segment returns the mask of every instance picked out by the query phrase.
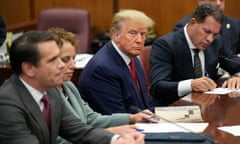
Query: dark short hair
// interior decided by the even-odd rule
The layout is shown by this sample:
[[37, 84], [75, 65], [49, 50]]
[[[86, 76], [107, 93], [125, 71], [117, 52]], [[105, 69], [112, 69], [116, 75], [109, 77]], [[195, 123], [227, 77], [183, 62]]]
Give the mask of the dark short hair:
[[14, 41], [11, 46], [10, 49], [9, 56], [10, 54], [10, 63], [12, 68], [15, 74], [16, 73], [18, 75], [22, 73], [22, 69], [21, 66], [23, 62], [28, 62], [34, 65], [35, 66], [37, 66], [40, 60], [41, 56], [38, 49], [38, 44], [42, 42], [52, 41], [56, 41], [57, 45], [58, 43], [58, 41], [55, 36], [49, 32], [43, 31], [30, 31], [25, 33]]
[[205, 20], [207, 16], [212, 16], [215, 20], [221, 24], [223, 23], [224, 19], [224, 15], [222, 10], [217, 6], [213, 4], [207, 3], [205, 4], [201, 4], [203, 5], [198, 6], [194, 13], [193, 12], [192, 18], [195, 18], [198, 23], [203, 23]]

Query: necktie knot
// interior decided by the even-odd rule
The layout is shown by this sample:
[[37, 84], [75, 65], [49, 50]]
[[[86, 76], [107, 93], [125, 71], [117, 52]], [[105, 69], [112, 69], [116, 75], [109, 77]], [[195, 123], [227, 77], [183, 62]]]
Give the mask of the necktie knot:
[[42, 101], [44, 105], [43, 112], [45, 120], [49, 128], [50, 128], [50, 122], [51, 124], [50, 116], [51, 118], [50, 114], [51, 110], [50, 109], [50, 103], [49, 99], [47, 95], [43, 95], [42, 99], [40, 100]]
[[197, 54], [199, 53], [199, 49], [193, 49], [194, 53]]

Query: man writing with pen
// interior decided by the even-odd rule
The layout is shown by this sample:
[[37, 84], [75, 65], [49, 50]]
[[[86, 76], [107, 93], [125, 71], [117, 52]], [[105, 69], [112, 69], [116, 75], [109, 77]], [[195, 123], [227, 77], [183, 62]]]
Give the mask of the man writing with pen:
[[154, 99], [155, 105], [168, 105], [193, 91], [198, 92], [203, 92], [211, 90], [217, 87], [217, 83], [213, 82], [219, 78], [218, 71], [218, 65], [225, 70], [229, 72], [232, 76], [223, 83], [222, 87], [226, 87], [231, 89], [240, 88], [240, 79], [237, 75], [240, 71], [240, 59], [229, 50], [229, 48], [223, 47], [223, 42], [221, 37], [219, 34], [224, 17], [223, 13], [220, 8], [211, 4], [203, 4], [196, 9], [187, 25], [178, 31], [170, 33], [157, 39], [153, 44], [153, 47], [150, 56], [150, 69], [151, 87], [150, 92]]

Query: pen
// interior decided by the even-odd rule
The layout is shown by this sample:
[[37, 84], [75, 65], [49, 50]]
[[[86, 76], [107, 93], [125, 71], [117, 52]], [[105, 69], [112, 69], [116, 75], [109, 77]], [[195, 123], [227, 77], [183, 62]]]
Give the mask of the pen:
[[205, 76], [209, 78], [211, 78], [209, 73], [206, 71], [205, 72]]
[[135, 128], [135, 130], [139, 132], [143, 132], [144, 130], [139, 128]]

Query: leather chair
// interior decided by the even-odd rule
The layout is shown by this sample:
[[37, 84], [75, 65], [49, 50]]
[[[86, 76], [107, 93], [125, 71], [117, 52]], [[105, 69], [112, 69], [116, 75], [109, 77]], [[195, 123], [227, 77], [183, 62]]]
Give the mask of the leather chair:
[[144, 71], [145, 77], [146, 82], [148, 90], [150, 90], [150, 71], [149, 64], [150, 66], [149, 62], [149, 58], [152, 47], [153, 46], [149, 45], [147, 47], [146, 45], [141, 55], [138, 56], [140, 62]]
[[51, 27], [57, 27], [62, 28], [75, 34], [77, 38], [78, 38], [80, 43], [79, 46], [80, 46], [78, 50], [77, 49], [77, 53], [86, 53], [90, 52], [90, 15], [88, 11], [87, 10], [70, 8], [49, 8], [51, 9], [47, 9], [40, 11], [37, 27], [38, 30], [46, 30], [50, 28]]

